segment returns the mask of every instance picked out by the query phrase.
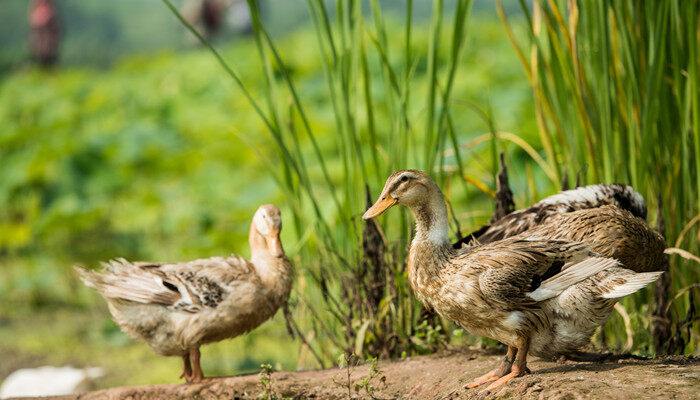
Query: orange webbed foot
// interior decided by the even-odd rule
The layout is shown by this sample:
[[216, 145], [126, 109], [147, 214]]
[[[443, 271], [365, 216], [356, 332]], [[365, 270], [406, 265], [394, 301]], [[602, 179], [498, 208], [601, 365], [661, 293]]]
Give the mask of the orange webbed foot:
[[475, 379], [470, 383], [464, 386], [467, 388], [474, 388], [484, 384], [498, 379], [504, 376], [510, 372], [511, 368], [511, 364], [504, 362], [500, 367], [489, 372]]
[[474, 379], [473, 381], [463, 387], [471, 389], [472, 388], [477, 387], [485, 383], [495, 380], [499, 378], [497, 375], [497, 370], [493, 370], [481, 376]]
[[496, 374], [497, 369], [492, 371], [484, 374], [465, 385], [464, 386], [465, 389], [471, 389], [482, 385], [487, 382], [490, 382], [499, 378]]
[[511, 372], [499, 378], [494, 382], [486, 388], [479, 393], [479, 395], [484, 396], [489, 394], [510, 381], [515, 378], [523, 376], [530, 373], [530, 369], [525, 366], [521, 368], [514, 366]]
[[477, 387], [488, 382], [494, 381], [502, 377], [511, 372], [512, 364], [517, 351], [517, 349], [513, 347], [509, 347], [507, 354], [499, 366], [499, 367], [475, 379], [470, 383], [464, 386], [464, 388], [472, 388]]

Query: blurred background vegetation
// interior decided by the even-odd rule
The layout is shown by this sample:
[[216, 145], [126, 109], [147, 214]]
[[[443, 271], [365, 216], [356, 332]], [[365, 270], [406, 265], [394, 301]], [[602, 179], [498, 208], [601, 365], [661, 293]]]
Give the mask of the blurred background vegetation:
[[[73, 264], [92, 266], [111, 257], [172, 262], [233, 252], [248, 256], [247, 233], [253, 210], [263, 202], [282, 206], [285, 228], [281, 237], [299, 272], [292, 300], [299, 331], [312, 350], [287, 334], [282, 314], [245, 337], [204, 347], [202, 362], [206, 374], [219, 375], [257, 371], [262, 361], [287, 370], [331, 365], [341, 351], [393, 356], [434, 351], [448, 343], [494, 345], [462, 334], [447, 322], [422, 314], [403, 277], [403, 261], [412, 221], [404, 211], [383, 217], [381, 233], [359, 220], [366, 203], [365, 183], [374, 198], [391, 170], [410, 167], [430, 170], [445, 190], [462, 235], [488, 221], [492, 213], [498, 152], [505, 152], [517, 208], [560, 190], [564, 175], [573, 183], [581, 170], [584, 183], [617, 182], [632, 184], [645, 195], [654, 225], [660, 198], [669, 245], [698, 254], [698, 144], [698, 2], [611, 2], [599, 7], [560, 0], [533, 5], [510, 2], [501, 10], [491, 1], [272, 2], [251, 3], [253, 24], [249, 35], [227, 26], [210, 39], [259, 106], [259, 114], [206, 48], [199, 47], [162, 1], [58, 0], [63, 35], [58, 66], [46, 70], [32, 66], [27, 48], [27, 0], [6, 0], [0, 10], [0, 356], [0, 380], [19, 367], [62, 364], [104, 366], [109, 373], [99, 386], [176, 382], [179, 361], [155, 356], [145, 345], [128, 340], [110, 320], [104, 301], [81, 284], [71, 270]], [[698, 265], [672, 255], [664, 314], [656, 316], [680, 342], [668, 348], [674, 352], [697, 353], [697, 295]], [[625, 301], [635, 353], [652, 354], [653, 289], [649, 288]], [[625, 348], [627, 333], [622, 317], [614, 315], [602, 336], [613, 351]], [[379, 258], [369, 257], [367, 242], [379, 243]]]

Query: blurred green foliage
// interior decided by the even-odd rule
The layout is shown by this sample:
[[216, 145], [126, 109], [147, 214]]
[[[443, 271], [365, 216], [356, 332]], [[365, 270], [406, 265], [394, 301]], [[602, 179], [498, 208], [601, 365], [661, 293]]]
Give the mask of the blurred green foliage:
[[[62, 34], [62, 41], [60, 59], [63, 64], [80, 65], [106, 66], [127, 54], [142, 53], [157, 50], [179, 48], [183, 47], [182, 37], [178, 25], [169, 18], [158, 2], [150, 0], [124, 0], [112, 2], [106, 2], [98, 0], [56, 0]], [[28, 31], [28, 18], [29, 0], [4, 0], [0, 9], [0, 76], [19, 66], [27, 63], [29, 56]]]
[[[194, 44], [185, 40], [181, 25], [176, 21], [159, 0], [123, 0], [115, 1], [93, 0], [54, 0], [59, 12], [63, 35], [60, 58], [60, 62], [65, 65], [87, 65], [99, 67], [107, 67], [129, 55], [150, 53], [156, 51], [182, 49]], [[0, 9], [0, 76], [28, 63], [29, 58], [28, 31], [28, 11], [30, 0], [3, 0]], [[263, 19], [275, 35], [285, 35], [292, 31], [311, 25], [304, 1], [258, 0], [262, 8]], [[424, 22], [430, 13], [431, 3], [426, 1], [414, 4], [414, 19]], [[218, 42], [224, 42], [242, 34], [229, 24], [213, 39]], [[391, 11], [400, 13], [404, 6], [404, 0], [384, 0], [382, 6]], [[492, 0], [477, 0], [475, 9], [493, 11]], [[181, 7], [186, 0], [173, 0], [176, 6]], [[329, 7], [333, 8], [335, 0], [325, 0]], [[507, 9], [515, 9], [516, 4], [506, 5]], [[455, 0], [447, 0], [448, 5]]]

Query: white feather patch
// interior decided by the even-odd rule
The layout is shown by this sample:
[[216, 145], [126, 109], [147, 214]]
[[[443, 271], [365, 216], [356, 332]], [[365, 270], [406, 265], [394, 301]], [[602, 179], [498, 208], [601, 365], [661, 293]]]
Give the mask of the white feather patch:
[[525, 320], [525, 316], [522, 312], [518, 311], [513, 311], [508, 316], [502, 323], [503, 326], [509, 329], [514, 330], [519, 328]]
[[629, 277], [626, 277], [627, 282], [615, 287], [609, 292], [600, 297], [610, 299], [615, 298], [620, 298], [626, 296], [635, 292], [658, 279], [663, 272], [651, 272], [647, 273], [638, 273]]
[[449, 237], [447, 233], [449, 230], [449, 226], [447, 218], [437, 218], [432, 221], [434, 225], [430, 229], [427, 234], [427, 239], [434, 244], [438, 244], [449, 243]]
[[[541, 200], [536, 204], [543, 205], [556, 205], [565, 206], [572, 202], [584, 202], [598, 204], [600, 200], [610, 197], [613, 189], [604, 184], [598, 184], [596, 185], [591, 185], [561, 192]], [[630, 186], [624, 186], [622, 190], [624, 194], [637, 209], [645, 209], [646, 205], [643, 196], [637, 192]]]
[[569, 287], [580, 282], [589, 277], [605, 269], [618, 264], [617, 260], [610, 258], [596, 257], [592, 257], [569, 266], [564, 265], [563, 271], [542, 282], [539, 288], [532, 292], [526, 293], [526, 295], [536, 301], [542, 301], [556, 296]]
[[564, 191], [560, 193], [552, 195], [538, 202], [538, 204], [545, 205], [560, 204], [565, 205], [571, 202], [585, 202], [596, 203], [600, 197], [604, 197], [604, 194], [599, 186], [600, 185], [591, 185], [575, 189]]

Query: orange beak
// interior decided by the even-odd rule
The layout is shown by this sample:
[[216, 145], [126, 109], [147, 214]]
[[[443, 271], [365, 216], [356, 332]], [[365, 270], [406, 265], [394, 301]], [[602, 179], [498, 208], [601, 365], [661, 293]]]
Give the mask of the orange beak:
[[387, 194], [383, 194], [364, 214], [362, 218], [366, 220], [373, 218], [380, 215], [388, 209], [396, 204], [398, 200], [393, 198]]
[[279, 231], [275, 231], [273, 230], [266, 236], [266, 240], [268, 248], [268, 250], [273, 256], [278, 257], [283, 257], [285, 254], [279, 236]]

